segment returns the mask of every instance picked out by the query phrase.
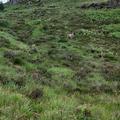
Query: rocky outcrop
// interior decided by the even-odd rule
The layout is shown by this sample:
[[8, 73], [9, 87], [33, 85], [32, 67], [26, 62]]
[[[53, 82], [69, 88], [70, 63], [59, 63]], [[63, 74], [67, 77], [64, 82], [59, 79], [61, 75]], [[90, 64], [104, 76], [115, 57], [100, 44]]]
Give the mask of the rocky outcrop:
[[94, 8], [98, 9], [105, 8], [113, 8], [120, 7], [120, 0], [108, 0], [108, 2], [100, 2], [92, 3], [88, 4], [90, 3], [86, 4], [84, 4], [80, 7], [83, 8]]
[[85, 9], [90, 8], [94, 8], [98, 9], [102, 8], [107, 7], [107, 3], [91, 3], [89, 4], [85, 4], [81, 5], [81, 8]]
[[112, 7], [120, 6], [120, 0], [109, 0], [108, 3], [109, 6], [114, 6]]
[[21, 0], [10, 0], [11, 5], [12, 4], [15, 4], [19, 2]]

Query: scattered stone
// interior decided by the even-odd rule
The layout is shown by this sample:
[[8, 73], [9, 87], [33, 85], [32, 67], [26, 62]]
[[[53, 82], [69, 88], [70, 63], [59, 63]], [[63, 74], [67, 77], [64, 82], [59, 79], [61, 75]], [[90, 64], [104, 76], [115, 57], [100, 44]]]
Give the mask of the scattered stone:
[[17, 56], [17, 52], [13, 51], [5, 51], [4, 53], [4, 57], [10, 59], [12, 59], [16, 57]]
[[15, 4], [19, 2], [21, 0], [10, 0], [11, 5], [12, 4]]
[[108, 6], [113, 7], [120, 7], [120, 0], [108, 0]]
[[106, 7], [107, 7], [107, 3], [103, 3], [105, 2], [101, 3], [97, 3], [85, 4], [84, 4], [80, 7], [84, 9], [90, 8], [94, 8], [99, 9]]

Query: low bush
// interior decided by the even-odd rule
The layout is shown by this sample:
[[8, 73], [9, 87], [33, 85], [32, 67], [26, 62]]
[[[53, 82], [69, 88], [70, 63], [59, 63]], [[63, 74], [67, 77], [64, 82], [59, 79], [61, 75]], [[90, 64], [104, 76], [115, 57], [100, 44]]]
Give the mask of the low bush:
[[2, 2], [0, 4], [0, 11], [3, 11], [4, 10], [4, 6]]

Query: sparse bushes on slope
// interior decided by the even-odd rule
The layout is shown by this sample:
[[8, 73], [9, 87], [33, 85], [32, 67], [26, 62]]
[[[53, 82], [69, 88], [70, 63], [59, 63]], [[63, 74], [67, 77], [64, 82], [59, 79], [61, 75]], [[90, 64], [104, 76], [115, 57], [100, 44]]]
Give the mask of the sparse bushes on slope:
[[13, 64], [18, 65], [22, 65], [23, 63], [21, 54], [15, 51], [5, 51], [4, 53], [4, 57], [10, 60]]
[[120, 81], [120, 66], [118, 65], [107, 63], [105, 65], [104, 63], [103, 70], [103, 74], [106, 80], [111, 81]]
[[0, 19], [0, 27], [8, 27], [9, 25], [8, 21], [3, 19]]
[[0, 37], [0, 47], [7, 47], [7, 49], [10, 45], [10, 42], [6, 39], [2, 37]]
[[[7, 20], [9, 24], [9, 27], [7, 27], [0, 25], [0, 83], [1, 86], [0, 91], [0, 119], [10, 120], [11, 119], [15, 120], [19, 119], [44, 120], [84, 120], [82, 119], [91, 120], [110, 120], [119, 118], [120, 101], [119, 100], [120, 80], [119, 56], [119, 40], [115, 40], [111, 37], [107, 38], [107, 32], [119, 32], [119, 9], [101, 10], [82, 10], [75, 5], [78, 1], [78, 3], [91, 0], [41, 0], [45, 1], [44, 6], [40, 7], [34, 6], [27, 7], [27, 5], [15, 5], [7, 8], [5, 12], [0, 14], [0, 18], [5, 22]], [[70, 39], [66, 36], [70, 33], [75, 33], [75, 37]], [[115, 24], [114, 29], [110, 24]], [[106, 24], [108, 28], [105, 29]]]

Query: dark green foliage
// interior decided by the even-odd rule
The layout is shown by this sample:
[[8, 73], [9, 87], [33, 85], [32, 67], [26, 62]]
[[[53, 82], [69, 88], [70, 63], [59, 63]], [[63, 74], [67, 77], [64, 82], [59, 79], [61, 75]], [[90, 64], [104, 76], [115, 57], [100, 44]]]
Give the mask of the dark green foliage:
[[3, 11], [4, 9], [4, 5], [1, 1], [0, 3], [0, 11]]
[[0, 19], [0, 27], [8, 27], [9, 25], [8, 21], [3, 19]]
[[4, 37], [0, 37], [0, 47], [8, 47], [6, 48], [10, 47], [10, 42], [6, 39]]

